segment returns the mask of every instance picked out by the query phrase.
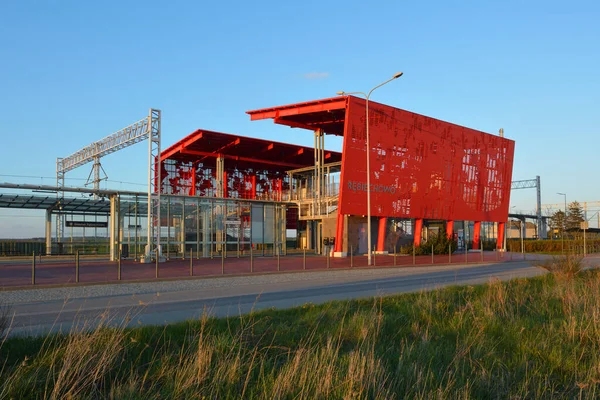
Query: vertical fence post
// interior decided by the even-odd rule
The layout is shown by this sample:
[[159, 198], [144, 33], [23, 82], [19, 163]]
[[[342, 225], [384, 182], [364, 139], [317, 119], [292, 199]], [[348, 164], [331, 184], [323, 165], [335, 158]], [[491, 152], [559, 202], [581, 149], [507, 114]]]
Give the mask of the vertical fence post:
[[353, 246], [350, 246], [350, 268], [353, 268]]
[[328, 249], [327, 248], [326, 246], [326, 253], [327, 267], [329, 270], [330, 266], [330, 253]]
[[223, 276], [224, 274], [224, 255], [225, 253], [223, 249], [221, 251], [221, 272]]
[[79, 250], [76, 250], [75, 261], [75, 265], [76, 269], [75, 274], [75, 282], [78, 283], [79, 283], [79, 271], [80, 263]]
[[279, 273], [280, 269], [280, 253], [281, 252], [277, 251], [277, 270]]
[[191, 248], [190, 250], [190, 258], [189, 256], [190, 262], [190, 276], [193, 276], [193, 253]]
[[469, 264], [468, 263], [468, 245], [465, 240], [465, 263]]
[[119, 250], [118, 253], [118, 279], [120, 282], [121, 278], [121, 270], [122, 272], [121, 265], [121, 250]]
[[155, 252], [156, 257], [155, 258], [155, 278], [158, 279], [159, 277], [159, 252], [158, 247]]
[[374, 250], [372, 251], [373, 265], [374, 266], [376, 266], [376, 254]]
[[480, 244], [481, 260], [483, 263], [484, 259], [484, 255], [483, 242], [481, 239]]
[[414, 243], [413, 244], [412, 248], [413, 252], [413, 265], [416, 265], [416, 255]]
[[306, 248], [304, 248], [303, 251], [303, 270], [306, 270]]
[[397, 254], [395, 250], [394, 252], [394, 258], [393, 263], [394, 261], [394, 266], [395, 266], [397, 265], [396, 260]]
[[449, 264], [451, 264], [452, 260], [451, 262], [452, 247], [451, 249], [452, 245], [452, 244], [450, 241], [449, 246]]
[[32, 276], [31, 274], [32, 280], [32, 285], [35, 285], [35, 277], [36, 259], [35, 252], [33, 252], [32, 263]]
[[432, 244], [431, 260], [432, 264], [434, 264], [434, 245]]
[[252, 274], [253, 270], [253, 246], [251, 243], [250, 250], [250, 271]]

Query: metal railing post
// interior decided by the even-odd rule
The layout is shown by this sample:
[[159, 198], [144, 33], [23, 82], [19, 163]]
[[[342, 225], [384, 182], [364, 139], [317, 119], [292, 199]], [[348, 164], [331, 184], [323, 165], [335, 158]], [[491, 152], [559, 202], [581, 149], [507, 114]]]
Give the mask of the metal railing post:
[[250, 251], [250, 271], [252, 274], [253, 270], [253, 247], [251, 244]]
[[190, 250], [190, 258], [189, 256], [190, 264], [190, 276], [193, 276], [193, 253], [191, 248]]
[[155, 256], [156, 254], [155, 261], [155, 278], [158, 279], [159, 277], [159, 252], [158, 247], [155, 251]]
[[327, 249], [326, 247], [326, 254], [327, 266], [328, 270], [330, 267], [330, 253]]
[[75, 282], [78, 283], [79, 283], [79, 269], [80, 265], [79, 250], [76, 250], [75, 261], [75, 265], [76, 269], [75, 274]]
[[434, 264], [434, 246], [432, 243], [432, 247], [431, 258], [432, 264]]
[[350, 268], [353, 268], [353, 246], [350, 246]]
[[452, 252], [451, 247], [452, 249], [452, 244], [450, 241], [449, 246], [449, 264], [451, 264], [451, 256]]
[[468, 263], [468, 244], [465, 243], [465, 263], [469, 264]]
[[121, 279], [121, 250], [119, 250], [118, 253], [118, 281], [122, 280]]
[[304, 248], [303, 251], [303, 270], [306, 270], [306, 248]]
[[397, 253], [395, 251], [394, 253], [394, 258], [393, 263], [394, 261], [394, 266], [396, 266], [397, 265], [396, 260]]
[[32, 263], [32, 285], [35, 285], [35, 276], [36, 262], [35, 251], [33, 252]]
[[416, 265], [416, 254], [414, 242], [412, 247], [413, 253], [413, 265]]
[[481, 260], [482, 263], [484, 260], [484, 255], [483, 242], [481, 239], [480, 244]]
[[224, 274], [224, 252], [222, 248], [221, 253], [221, 270], [223, 276]]
[[278, 250], [277, 255], [277, 270], [279, 273], [280, 269], [280, 255]]

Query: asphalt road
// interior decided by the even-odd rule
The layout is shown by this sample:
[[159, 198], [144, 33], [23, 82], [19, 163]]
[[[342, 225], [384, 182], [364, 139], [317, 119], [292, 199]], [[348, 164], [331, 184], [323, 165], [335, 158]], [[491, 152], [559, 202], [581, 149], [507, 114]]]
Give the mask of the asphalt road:
[[[266, 308], [287, 308], [302, 305], [309, 302], [317, 304], [333, 300], [343, 300], [388, 295], [454, 285], [485, 283], [494, 278], [508, 280], [517, 277], [530, 277], [543, 274], [544, 270], [534, 266], [529, 261], [512, 263], [456, 265], [401, 268], [361, 269], [278, 274], [243, 277], [230, 277], [163, 282], [153, 282], [119, 285], [105, 285], [94, 292], [86, 292], [75, 288], [37, 289], [28, 291], [0, 292], [0, 300], [11, 304], [13, 320], [10, 335], [35, 335], [51, 331], [64, 331], [97, 325], [101, 315], [108, 316], [112, 325], [125, 323], [131, 326], [149, 324], [153, 325], [166, 324], [197, 318], [206, 313], [216, 316], [235, 316]], [[32, 300], [39, 290], [47, 300]], [[110, 294], [114, 288], [119, 288], [119, 295]], [[591, 264], [599, 259], [589, 259]]]

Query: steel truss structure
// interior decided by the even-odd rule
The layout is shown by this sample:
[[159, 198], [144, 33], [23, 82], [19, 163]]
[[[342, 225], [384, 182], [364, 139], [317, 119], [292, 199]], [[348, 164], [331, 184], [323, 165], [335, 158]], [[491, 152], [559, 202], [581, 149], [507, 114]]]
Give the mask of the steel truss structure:
[[536, 178], [527, 180], [512, 181], [511, 186], [511, 190], [524, 189], [532, 188], [536, 188], [537, 195], [536, 210], [536, 221], [537, 225], [538, 239], [545, 238], [547, 234], [545, 225], [543, 222], [542, 214], [541, 193], [541, 189], [540, 176], [536, 176]]
[[[591, 221], [596, 220], [597, 226], [600, 229], [600, 201], [584, 201], [579, 203], [583, 209], [584, 217], [586, 221]], [[564, 210], [564, 203], [557, 203], [555, 204], [544, 204], [543, 209], [547, 211], [549, 215], [553, 212], [559, 210]]]
[[[160, 191], [155, 187], [160, 180], [160, 170], [154, 167], [160, 162], [160, 153], [161, 111], [156, 109], [150, 109], [148, 116], [100, 140], [95, 142], [64, 158], [57, 158], [56, 165], [57, 187], [65, 188], [65, 173], [93, 161], [93, 166], [90, 175], [94, 176], [92, 181], [96, 199], [100, 188], [100, 182], [108, 177], [101, 178], [100, 174], [103, 170], [99, 158], [140, 142], [147, 139], [149, 143], [148, 157], [148, 204], [152, 204], [148, 209], [148, 239], [145, 258], [149, 261], [152, 254], [160, 251]], [[56, 228], [56, 236], [59, 243], [64, 236], [64, 219], [63, 215], [57, 215]], [[60, 190], [57, 194], [59, 204], [64, 192]], [[113, 251], [111, 258], [115, 256]]]

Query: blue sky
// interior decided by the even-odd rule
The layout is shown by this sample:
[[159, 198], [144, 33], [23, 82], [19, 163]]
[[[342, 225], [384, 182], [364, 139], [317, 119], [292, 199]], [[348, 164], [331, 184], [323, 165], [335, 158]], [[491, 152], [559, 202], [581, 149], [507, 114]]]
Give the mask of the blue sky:
[[[599, 145], [597, 115], [600, 102], [600, 23], [600, 6], [594, 1], [497, 1], [451, 1], [409, 2], [399, 1], [207, 2], [143, 2], [29, 1], [4, 1], [0, 5], [0, 181], [54, 184], [56, 157], [65, 156], [147, 115], [150, 106], [163, 110], [163, 148], [198, 128], [312, 145], [310, 132], [278, 126], [269, 121], [250, 122], [246, 110], [334, 96], [337, 91], [366, 91], [401, 70], [405, 76], [376, 91], [373, 100], [492, 133], [504, 127], [506, 137], [517, 141], [513, 179], [542, 178], [542, 203], [561, 203], [564, 199], [555, 192], [566, 192], [569, 200], [600, 201], [597, 161]], [[140, 144], [102, 159], [112, 187], [144, 191], [146, 172], [146, 146]], [[535, 208], [535, 190], [513, 191], [512, 202], [516, 209], [531, 211]], [[9, 223], [14, 212], [0, 210], [0, 237], [26, 223]], [[82, 185], [92, 165], [67, 173], [68, 185]], [[327, 146], [339, 150], [341, 142], [327, 138]], [[36, 234], [44, 230], [35, 222]]]

